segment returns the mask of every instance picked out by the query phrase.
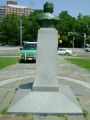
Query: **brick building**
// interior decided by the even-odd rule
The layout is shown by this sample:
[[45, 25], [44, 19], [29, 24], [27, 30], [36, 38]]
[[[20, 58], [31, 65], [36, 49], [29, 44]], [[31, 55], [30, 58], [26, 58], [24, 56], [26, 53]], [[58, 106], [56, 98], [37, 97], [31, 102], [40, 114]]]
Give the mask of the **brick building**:
[[28, 8], [25, 6], [21, 6], [17, 5], [17, 2], [13, 0], [7, 0], [7, 6], [0, 6], [0, 21], [2, 21], [4, 17], [8, 14], [10, 14], [14, 13], [20, 16], [25, 15], [26, 16], [30, 16], [28, 15], [34, 11], [34, 9]]

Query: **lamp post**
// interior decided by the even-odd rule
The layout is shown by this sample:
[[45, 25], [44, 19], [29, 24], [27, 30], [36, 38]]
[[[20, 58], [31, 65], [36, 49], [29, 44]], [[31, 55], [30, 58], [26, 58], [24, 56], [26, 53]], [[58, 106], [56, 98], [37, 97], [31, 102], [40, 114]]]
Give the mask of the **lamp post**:
[[74, 45], [75, 37], [73, 37], [73, 52], [74, 50]]
[[20, 47], [22, 47], [22, 27], [23, 29], [22, 24], [22, 20], [20, 19], [19, 18], [20, 22]]
[[84, 50], [85, 48], [85, 41], [86, 33], [84, 33]]

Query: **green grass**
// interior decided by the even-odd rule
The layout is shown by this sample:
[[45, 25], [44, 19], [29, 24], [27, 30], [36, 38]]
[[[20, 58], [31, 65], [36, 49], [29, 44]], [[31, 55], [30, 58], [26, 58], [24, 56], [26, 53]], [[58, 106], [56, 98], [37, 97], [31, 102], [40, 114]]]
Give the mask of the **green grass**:
[[1, 112], [2, 115], [5, 115], [8, 109], [8, 106], [4, 108]]
[[2, 69], [10, 65], [14, 64], [20, 60], [20, 58], [16, 58], [4, 57], [0, 57], [0, 69]]
[[25, 113], [24, 114], [23, 112], [22, 117], [27, 117], [29, 115]]
[[0, 55], [1, 56], [19, 56], [21, 55], [13, 54], [4, 54]]
[[89, 112], [84, 109], [83, 110], [85, 119], [86, 118], [87, 118], [88, 113]]
[[33, 116], [30, 120], [34, 120]]
[[81, 67], [82, 67], [87, 70], [90, 71], [90, 57], [82, 58], [84, 57], [80, 58], [65, 58], [66, 60]]

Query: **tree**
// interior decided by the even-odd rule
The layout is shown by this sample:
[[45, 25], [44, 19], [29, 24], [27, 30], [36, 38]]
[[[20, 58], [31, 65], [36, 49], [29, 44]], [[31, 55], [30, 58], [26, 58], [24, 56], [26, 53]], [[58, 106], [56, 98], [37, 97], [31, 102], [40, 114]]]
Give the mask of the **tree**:
[[11, 15], [6, 15], [3, 21], [2, 22], [1, 26], [3, 34], [4, 35], [0, 38], [2, 39], [4, 43], [11, 45], [18, 45], [19, 39], [19, 27], [17, 23], [18, 23], [18, 17], [19, 19], [18, 15], [14, 14], [9, 14]]
[[77, 19], [79, 19], [79, 20], [83, 18], [81, 17], [83, 17], [81, 13], [79, 13], [79, 16], [78, 14]]
[[88, 36], [85, 41], [87, 45], [88, 43], [90, 46], [90, 36]]
[[63, 19], [68, 17], [69, 16], [68, 11], [62, 11], [59, 15], [60, 19]]
[[26, 37], [28, 40], [29, 41], [36, 41], [37, 40], [37, 36], [38, 30], [40, 27], [38, 23], [36, 21], [36, 19], [35, 19], [38, 14], [43, 13], [43, 10], [35, 10], [34, 12], [29, 15], [28, 22], [26, 26], [26, 30], [25, 33]]
[[[29, 15], [29, 17], [23, 16], [25, 15], [21, 16], [21, 17], [15, 14], [10, 14], [5, 16], [4, 20], [1, 22], [0, 23], [0, 32], [4, 32], [3, 33], [2, 37], [0, 37], [0, 41], [4, 42], [5, 43], [11, 45], [20, 45], [20, 23], [19, 19], [23, 20], [22, 21], [22, 40], [25, 41], [32, 41], [32, 42], [37, 40], [37, 36], [38, 30], [40, 27], [38, 23], [36, 21], [36, 19], [35, 19], [38, 14], [43, 13], [43, 10], [35, 10], [34, 12]], [[68, 32], [79, 32], [77, 33], [83, 36], [85, 32], [87, 37], [86, 39], [86, 43], [89, 43], [90, 29], [90, 15], [87, 15], [83, 16], [80, 12], [79, 15], [78, 14], [77, 19], [68, 14], [68, 11], [63, 11], [59, 14], [60, 20], [56, 26], [55, 26], [58, 31], [58, 32], [60, 35], [63, 42], [62, 45], [62, 47], [68, 47], [70, 42], [73, 38], [74, 37], [70, 35], [68, 38], [67, 34], [68, 36]], [[83, 46], [83, 37], [73, 35], [75, 36], [75, 47], [79, 47]]]
[[67, 11], [63, 11], [59, 14], [60, 20], [58, 24], [57, 24], [56, 28], [61, 36], [61, 38], [63, 41], [63, 46], [68, 46], [69, 44], [68, 45], [68, 40], [67, 36], [68, 32], [73, 31], [75, 31], [75, 27], [76, 19], [73, 17], [69, 15]]
[[82, 18], [84, 22], [85, 20], [85, 22], [87, 26], [87, 32], [86, 32], [88, 37], [89, 35], [90, 37], [90, 15], [84, 15], [86, 16], [82, 16], [84, 17]]

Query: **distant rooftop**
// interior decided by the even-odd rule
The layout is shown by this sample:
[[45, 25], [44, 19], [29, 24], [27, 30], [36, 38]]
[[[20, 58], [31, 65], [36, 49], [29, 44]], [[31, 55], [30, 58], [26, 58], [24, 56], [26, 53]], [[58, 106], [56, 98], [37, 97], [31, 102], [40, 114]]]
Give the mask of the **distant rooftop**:
[[7, 6], [14, 8], [23, 8], [21, 9], [26, 8], [28, 7], [25, 6], [20, 6], [16, 4], [18, 3], [14, 0], [7, 0]]
[[12, 1], [17, 2], [14, 0], [7, 0], [8, 3], [8, 1]]
[[9, 7], [18, 8], [28, 8], [26, 6], [22, 6], [10, 4], [8, 4]]

